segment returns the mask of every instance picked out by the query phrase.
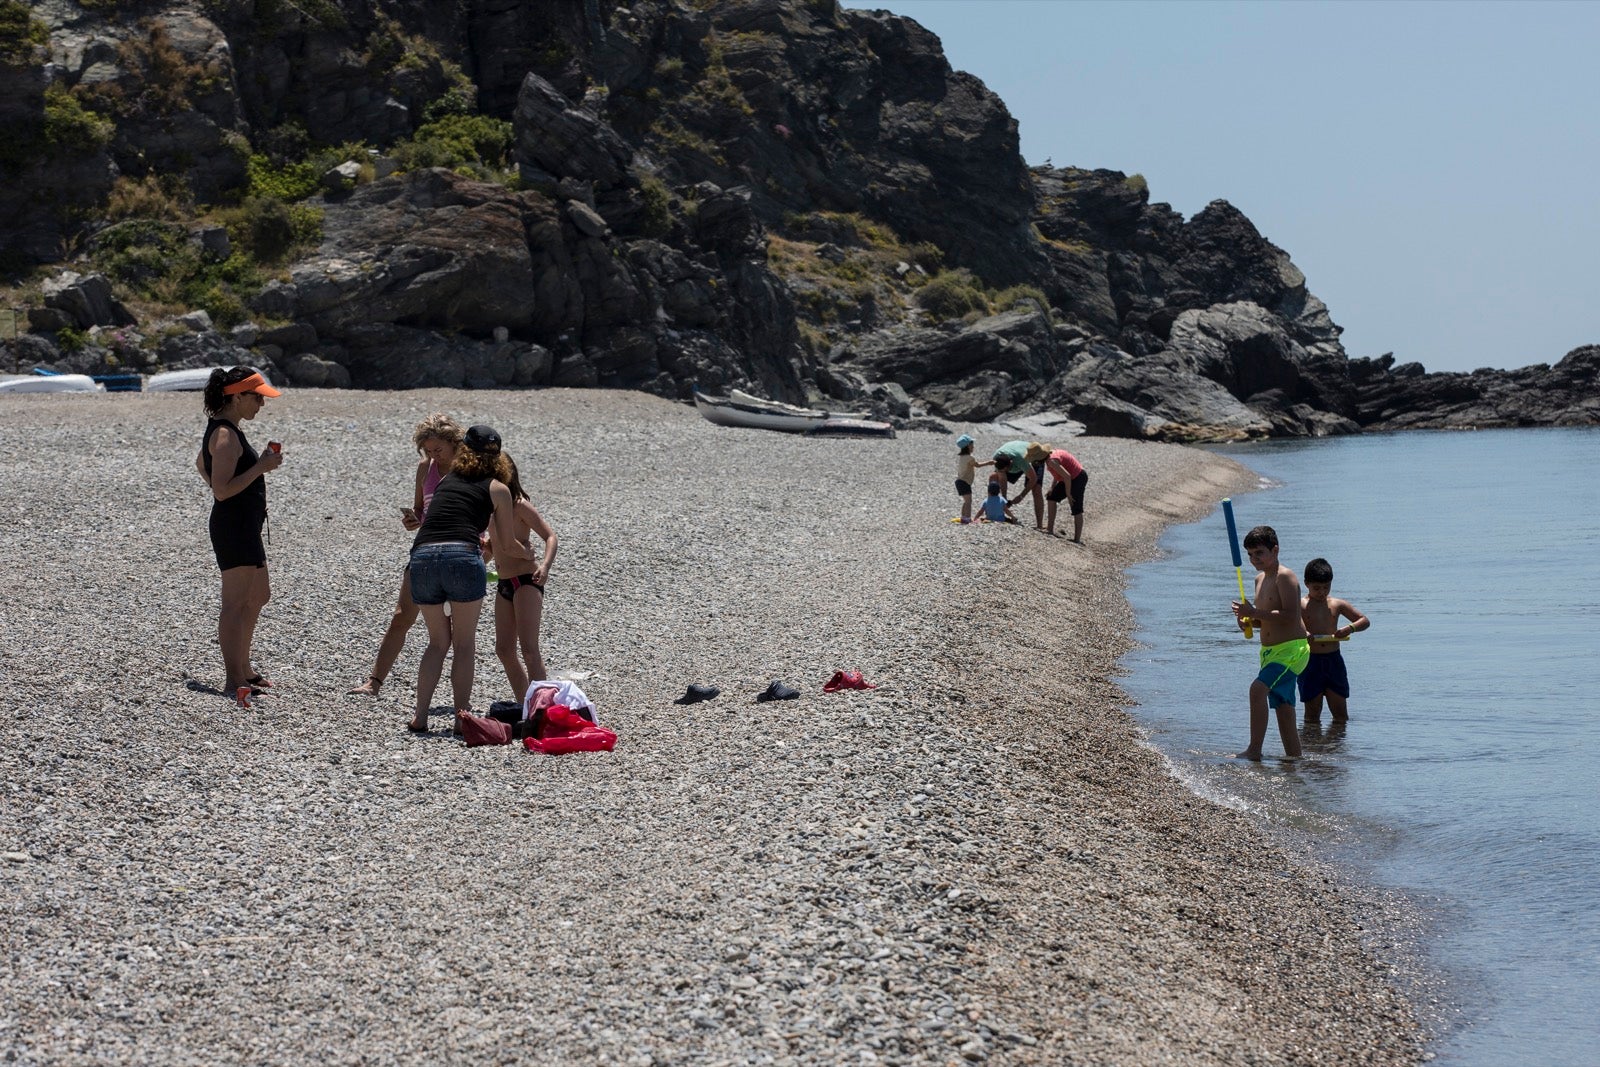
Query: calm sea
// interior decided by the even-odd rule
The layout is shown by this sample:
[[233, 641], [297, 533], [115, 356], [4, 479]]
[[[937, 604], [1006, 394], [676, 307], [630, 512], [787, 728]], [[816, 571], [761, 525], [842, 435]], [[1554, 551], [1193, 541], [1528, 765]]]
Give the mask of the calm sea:
[[1246, 688], [1255, 671], [1255, 647], [1233, 628], [1228, 602], [1238, 595], [1221, 512], [1166, 533], [1163, 558], [1132, 570], [1130, 594], [1140, 628], [1125, 684], [1153, 741], [1197, 792], [1251, 811], [1372, 883], [1404, 891], [1432, 918], [1423, 946], [1446, 977], [1455, 1015], [1432, 1049], [1443, 1067], [1500, 1067], [1511, 1064], [1589, 1067], [1600, 1062], [1600, 573], [1600, 429], [1370, 435], [1221, 449], [1263, 476], [1263, 489], [1234, 499], [1240, 533], [1263, 522], [1279, 531], [1283, 561], [1301, 574], [1308, 559], [1325, 556], [1334, 568], [1333, 592], [1369, 615], [1373, 627], [1343, 645], [1352, 687], [1348, 727], [1301, 728], [1307, 758], [1295, 765], [1271, 757], [1282, 752], [1273, 723], [1261, 765], [1227, 758], [1247, 743]]

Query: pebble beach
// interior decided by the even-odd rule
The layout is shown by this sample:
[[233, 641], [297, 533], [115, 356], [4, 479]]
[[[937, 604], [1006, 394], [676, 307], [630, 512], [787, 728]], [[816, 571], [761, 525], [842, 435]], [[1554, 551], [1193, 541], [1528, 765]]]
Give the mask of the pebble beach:
[[[1160, 530], [1256, 483], [1238, 463], [1194, 449], [1104, 438], [1062, 440], [1090, 471], [1084, 545], [1018, 527], [954, 525], [953, 433], [902, 432], [896, 440], [829, 440], [712, 426], [688, 406], [637, 393], [553, 389], [530, 393], [287, 391], [245, 428], [253, 444], [282, 441], [285, 464], [269, 477], [271, 599], [255, 636], [255, 660], [275, 684], [249, 713], [225, 702], [215, 628], [219, 583], [205, 528], [210, 498], [192, 466], [204, 423], [199, 394], [0, 396], [0, 935], [0, 1063], [1077, 1064], [1411, 1065], [1427, 1055], [1379, 902], [1237, 811], [1195, 796], [1144, 742], [1115, 678], [1132, 629], [1122, 571], [1153, 553]], [[405, 731], [424, 634], [420, 622], [378, 699], [344, 694], [369, 671], [411, 543], [398, 518], [411, 496], [413, 423], [434, 410], [496, 427], [561, 545], [544, 602], [543, 654], [553, 672], [587, 672], [581, 683], [619, 739], [615, 752], [546, 757], [514, 747], [466, 748], [450, 735], [448, 674], [427, 736]], [[474, 706], [511, 697], [486, 618], [480, 628]], [[824, 680], [854, 668], [879, 689], [824, 694]], [[799, 689], [797, 701], [755, 702], [773, 678]], [[721, 687], [714, 701], [676, 705], [689, 682]], [[1247, 660], [1240, 668], [1240, 742], [1246, 737]], [[978, 456], [1005, 438], [978, 432]]]

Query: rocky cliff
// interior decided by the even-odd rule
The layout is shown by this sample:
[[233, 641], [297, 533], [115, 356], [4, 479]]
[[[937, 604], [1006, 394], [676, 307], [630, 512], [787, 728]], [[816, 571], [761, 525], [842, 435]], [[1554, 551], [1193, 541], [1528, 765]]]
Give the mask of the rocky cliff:
[[402, 0], [204, 0], [188, 6], [84, 0], [0, 0], [0, 112], [13, 136], [0, 156], [0, 260], [12, 278], [9, 303], [28, 310], [0, 368], [146, 369], [250, 360], [297, 385], [529, 387], [551, 383], [645, 388], [668, 396], [735, 385], [789, 400], [835, 397], [904, 418], [917, 409], [960, 420], [1052, 409], [1105, 433], [1190, 439], [1341, 433], [1376, 427], [1595, 421], [1595, 349], [1580, 349], [1553, 367], [1442, 376], [1385, 360], [1348, 360], [1331, 317], [1287, 255], [1223, 200], [1187, 220], [1150, 197], [1143, 178], [1107, 171], [1024, 166], [1012, 116], [977, 78], [950, 69], [937, 38], [909, 19], [820, 0], [543, 0], [467, 0], [449, 6]]

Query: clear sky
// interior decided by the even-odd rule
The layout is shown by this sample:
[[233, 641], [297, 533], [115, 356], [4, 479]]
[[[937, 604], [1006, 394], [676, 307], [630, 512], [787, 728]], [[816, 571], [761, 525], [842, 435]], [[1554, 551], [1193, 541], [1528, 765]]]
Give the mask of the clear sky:
[[1218, 197], [1230, 201], [1305, 271], [1310, 289], [1327, 303], [1351, 357], [1384, 354], [1442, 371], [1552, 363], [1579, 344], [1600, 343], [1600, 2], [1485, 2], [1137, 2], [1133, 0], [845, 0], [847, 7], [884, 8], [913, 18], [939, 36], [952, 66], [980, 77], [1018, 119], [1026, 161], [1143, 173], [1152, 197], [1190, 216]]

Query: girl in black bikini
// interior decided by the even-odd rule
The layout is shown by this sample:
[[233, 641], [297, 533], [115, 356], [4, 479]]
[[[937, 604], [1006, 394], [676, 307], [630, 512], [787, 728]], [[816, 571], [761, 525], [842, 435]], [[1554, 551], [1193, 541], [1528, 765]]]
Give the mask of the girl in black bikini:
[[282, 454], [274, 447], [259, 455], [249, 444], [239, 425], [259, 415], [267, 398], [281, 395], [261, 374], [248, 367], [214, 370], [202, 395], [208, 421], [195, 467], [214, 495], [208, 529], [223, 582], [217, 633], [225, 667], [225, 692], [247, 709], [250, 695], [268, 683], [252, 665], [251, 648], [259, 614], [271, 596], [262, 531], [267, 515], [265, 475], [282, 464]]
[[545, 542], [542, 561], [530, 567], [526, 560], [512, 558], [511, 553], [495, 553], [500, 574], [495, 601], [496, 652], [518, 701], [524, 699], [530, 682], [547, 678], [539, 642], [544, 590], [558, 547], [558, 538], [548, 523], [533, 506], [521, 483], [515, 463], [506, 457], [510, 470], [509, 488], [514, 501], [512, 518], [519, 551], [531, 555], [530, 534], [536, 534]]

